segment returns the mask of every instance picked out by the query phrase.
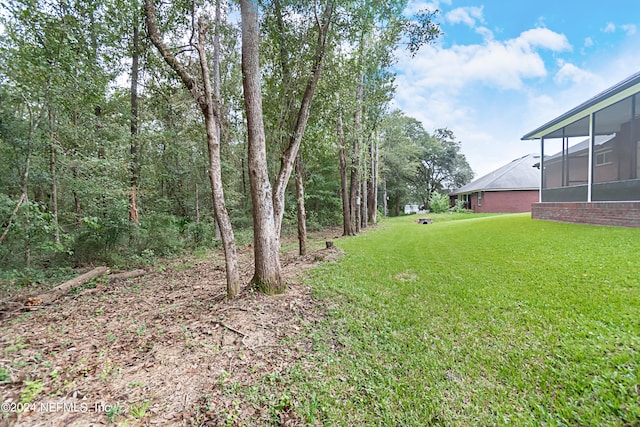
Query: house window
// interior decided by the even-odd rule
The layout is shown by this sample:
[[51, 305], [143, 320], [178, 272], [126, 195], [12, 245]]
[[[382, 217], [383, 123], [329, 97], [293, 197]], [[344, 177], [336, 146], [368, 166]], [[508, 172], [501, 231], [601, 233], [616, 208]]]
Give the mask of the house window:
[[595, 158], [596, 156], [595, 162], [596, 160], [596, 166], [600, 166], [613, 163], [612, 162], [612, 150], [607, 150], [598, 153], [597, 152]]
[[478, 206], [482, 206], [482, 192], [478, 192], [477, 201]]

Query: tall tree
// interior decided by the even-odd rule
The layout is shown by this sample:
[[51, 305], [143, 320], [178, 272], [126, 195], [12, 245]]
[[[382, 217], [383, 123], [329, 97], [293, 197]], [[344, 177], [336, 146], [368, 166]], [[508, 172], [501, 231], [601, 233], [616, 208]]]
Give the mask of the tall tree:
[[409, 201], [411, 184], [419, 164], [419, 158], [420, 150], [419, 139], [428, 136], [421, 123], [415, 119], [406, 116], [396, 109], [385, 116], [381, 124], [380, 134], [381, 166], [380, 171], [383, 182], [383, 204], [390, 202], [394, 215], [399, 215], [401, 205]]
[[[242, 47], [243, 81], [249, 141], [249, 165], [252, 194], [254, 213], [255, 269], [253, 281], [260, 289], [268, 293], [277, 293], [284, 291], [284, 286], [279, 276], [279, 243], [285, 207], [285, 193], [294, 168], [304, 133], [308, 122], [314, 94], [321, 76], [329, 31], [336, 2], [332, 0], [327, 1], [319, 15], [314, 11], [315, 16], [313, 28], [316, 35], [315, 43], [305, 39], [313, 52], [310, 72], [305, 70], [294, 70], [289, 63], [290, 54], [287, 39], [287, 30], [281, 2], [276, 0], [273, 9], [281, 75], [282, 98], [287, 105], [278, 121], [285, 127], [286, 142], [283, 151], [280, 155], [280, 166], [272, 188], [268, 179], [266, 159], [266, 137], [262, 105], [259, 62], [259, 50], [258, 5], [253, 2], [241, 2], [242, 25], [243, 31]], [[293, 93], [289, 91], [293, 84], [293, 77], [296, 72], [308, 76], [303, 80], [304, 90], [297, 110], [293, 109]], [[265, 201], [266, 193], [262, 190], [256, 191], [256, 186], [272, 191], [270, 202]], [[290, 114], [293, 118], [290, 130], [286, 124], [290, 122]], [[299, 191], [303, 182], [297, 181]], [[265, 262], [270, 262], [274, 265], [266, 266]]]
[[[392, 1], [355, 3], [350, 5], [352, 9], [352, 19], [345, 42], [351, 49], [343, 49], [345, 67], [341, 67], [344, 76], [342, 87], [345, 92], [339, 98], [356, 100], [345, 104], [351, 114], [345, 114], [343, 118], [353, 117], [351, 125], [342, 127], [348, 129], [347, 138], [350, 142], [350, 149], [345, 155], [350, 166], [349, 196], [342, 199], [349, 202], [349, 209], [344, 208], [344, 221], [354, 225], [345, 226], [345, 234], [349, 235], [359, 231], [360, 226], [366, 226], [371, 216], [367, 205], [372, 191], [370, 184], [373, 170], [370, 166], [374, 133], [380, 118], [392, 96], [394, 74], [389, 71], [395, 59], [393, 54], [402, 41], [406, 40], [407, 48], [414, 54], [420, 46], [436, 39], [440, 33], [438, 25], [434, 23], [435, 11], [421, 12], [410, 18], [405, 17], [403, 13], [405, 3]], [[342, 168], [342, 153], [340, 159]]]
[[[310, 71], [306, 80], [305, 87], [299, 106], [295, 114], [292, 128], [288, 132], [288, 143], [280, 158], [280, 168], [274, 184], [274, 206], [276, 218], [276, 233], [280, 235], [284, 211], [285, 197], [285, 192], [291, 176], [309, 118], [312, 102], [323, 68], [330, 27], [332, 22], [335, 5], [335, 0], [327, 0], [320, 16], [316, 14], [314, 18], [316, 35], [315, 43], [308, 41], [309, 45], [313, 46], [313, 57]], [[285, 42], [285, 34], [282, 34], [281, 39], [280, 53], [282, 70], [282, 86], [287, 88], [292, 79], [292, 70], [287, 63], [287, 57], [291, 54]], [[277, 18], [281, 32], [285, 32], [283, 20], [281, 13], [279, 0], [275, 0]], [[289, 121], [285, 116], [283, 122]]]
[[370, 167], [370, 176], [368, 200], [368, 216], [373, 224], [377, 224], [378, 198], [377, 193], [379, 178], [379, 133], [377, 129], [373, 135], [371, 143], [369, 147]]
[[338, 105], [337, 118], [337, 133], [339, 148], [339, 163], [341, 187], [343, 221], [343, 236], [355, 236], [355, 226], [351, 213], [352, 205], [349, 194], [349, 184], [347, 178], [347, 150], [345, 134], [341, 107]]
[[469, 182], [473, 177], [473, 172], [461, 150], [461, 143], [455, 139], [454, 133], [450, 129], [442, 128], [436, 130], [433, 135], [423, 134], [417, 141], [421, 146], [420, 160], [413, 179], [413, 187], [416, 194], [427, 207], [432, 193], [445, 191], [457, 188]]
[[260, 290], [268, 294], [282, 293], [285, 288], [281, 276], [281, 269], [279, 253], [279, 239], [276, 214], [273, 202], [273, 193], [267, 170], [266, 139], [264, 126], [260, 80], [259, 44], [260, 37], [258, 19], [258, 4], [251, 0], [240, 0], [242, 25], [242, 67], [244, 96], [248, 137], [248, 165], [250, 188], [253, 206], [254, 250], [254, 263], [255, 269], [252, 283]]
[[215, 216], [220, 228], [225, 258], [227, 282], [227, 295], [232, 296], [239, 292], [239, 274], [237, 262], [237, 252], [233, 230], [225, 202], [222, 180], [220, 149], [220, 142], [218, 136], [218, 119], [214, 102], [214, 94], [211, 86], [209, 66], [206, 53], [205, 37], [207, 30], [207, 24], [203, 16], [198, 17], [197, 29], [193, 27], [193, 31], [197, 31], [197, 42], [194, 47], [197, 53], [201, 82], [199, 83], [190, 73], [185, 65], [181, 62], [177, 58], [166, 45], [158, 29], [156, 11], [152, 0], [145, 0], [145, 12], [148, 35], [164, 60], [180, 78], [183, 84], [187, 88], [198, 105], [204, 117], [209, 157], [209, 176], [213, 199]]
[[304, 189], [303, 162], [301, 154], [299, 153], [296, 161], [295, 170], [295, 180], [297, 208], [297, 223], [299, 247], [299, 255], [302, 256], [306, 255], [306, 238], [307, 236], [306, 221], [305, 194]]
[[[0, 38], [0, 56], [6, 59], [0, 61], [0, 81], [20, 95], [17, 120], [30, 123], [26, 138], [25, 163], [22, 188], [25, 199], [39, 202], [38, 210], [42, 219], [45, 215], [41, 210], [48, 198], [49, 212], [53, 220], [51, 226], [53, 246], [42, 241], [38, 243], [39, 247], [62, 249], [61, 232], [58, 222], [60, 211], [59, 189], [68, 157], [73, 157], [80, 151], [77, 146], [78, 124], [81, 116], [85, 119], [103, 99], [107, 84], [112, 72], [104, 70], [113, 63], [101, 53], [108, 51], [107, 38], [101, 31], [102, 27], [98, 22], [104, 11], [103, 2], [53, 1], [44, 3], [16, 0], [3, 5], [4, 9], [0, 17], [4, 31]], [[32, 182], [30, 173], [35, 165], [39, 179]], [[25, 241], [30, 248], [30, 239], [37, 234], [29, 232]], [[35, 208], [25, 210], [28, 218]], [[37, 222], [30, 222], [31, 226], [37, 227]], [[40, 228], [39, 235], [46, 229]]]
[[130, 104], [131, 108], [130, 127], [131, 140], [130, 145], [130, 183], [129, 206], [129, 220], [136, 225], [139, 225], [138, 199], [137, 195], [139, 182], [140, 160], [140, 154], [138, 128], [139, 117], [138, 114], [138, 86], [140, 49], [141, 51], [139, 20], [139, 9], [137, 0], [133, 0], [134, 7], [132, 8], [133, 18], [131, 46], [131, 58], [132, 60], [130, 81]]

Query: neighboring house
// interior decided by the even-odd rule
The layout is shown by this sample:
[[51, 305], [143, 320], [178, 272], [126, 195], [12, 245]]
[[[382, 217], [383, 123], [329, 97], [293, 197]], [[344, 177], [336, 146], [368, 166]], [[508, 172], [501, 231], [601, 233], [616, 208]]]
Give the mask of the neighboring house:
[[540, 162], [540, 156], [535, 154], [529, 154], [510, 163], [450, 193], [451, 201], [460, 200], [465, 201], [465, 207], [475, 212], [490, 213], [530, 212], [532, 203], [537, 202], [539, 198], [540, 172], [539, 168]]
[[637, 73], [535, 130], [523, 136], [523, 140], [541, 140], [542, 164], [540, 200], [532, 206], [532, 218], [558, 221], [640, 227], [640, 73]]

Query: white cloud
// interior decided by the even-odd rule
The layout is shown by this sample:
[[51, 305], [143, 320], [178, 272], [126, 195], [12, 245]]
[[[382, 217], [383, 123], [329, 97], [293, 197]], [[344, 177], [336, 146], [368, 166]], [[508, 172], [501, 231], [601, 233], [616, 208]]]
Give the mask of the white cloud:
[[633, 24], [625, 24], [617, 26], [613, 23], [609, 22], [605, 27], [601, 29], [602, 32], [607, 33], [614, 33], [619, 29], [625, 32], [629, 36], [634, 36], [637, 32], [637, 25]]
[[[541, 113], [549, 113], [555, 102], [527, 86], [527, 79], [543, 79], [549, 74], [540, 51], [565, 52], [572, 48], [565, 36], [545, 28], [535, 28], [521, 33], [518, 37], [506, 40], [495, 40], [490, 30], [485, 30], [483, 42], [469, 45], [456, 45], [446, 48], [439, 44], [425, 46], [416, 57], [410, 60], [408, 55], [402, 56], [397, 68], [403, 71], [397, 76], [396, 104], [407, 114], [421, 121], [427, 130], [431, 131], [437, 128], [449, 127], [463, 144], [463, 150], [475, 172], [480, 176], [520, 156], [538, 150], [538, 143], [527, 143], [519, 141], [521, 136], [541, 123]], [[558, 78], [579, 78], [580, 74], [568, 67]], [[538, 97], [534, 102], [530, 97]]]
[[523, 32], [515, 41], [518, 43], [522, 42], [530, 47], [539, 47], [548, 49], [556, 52], [565, 51], [570, 51], [572, 48], [568, 40], [564, 34], [560, 34], [546, 28], [537, 28]]
[[581, 69], [573, 64], [562, 61], [557, 61], [560, 68], [554, 77], [554, 81], [558, 84], [583, 84], [594, 80], [596, 76], [589, 72]]
[[493, 32], [489, 29], [485, 27], [481, 26], [482, 27], [477, 27], [475, 30], [476, 33], [482, 36], [483, 40], [487, 42], [493, 40], [494, 36]]
[[434, 0], [430, 1], [420, 0], [410, 0], [405, 9], [405, 13], [411, 15], [423, 10], [430, 10], [432, 11], [437, 9], [441, 10], [440, 4], [452, 5], [452, 0]]
[[412, 61], [402, 54], [398, 64], [397, 91], [394, 103], [408, 115], [420, 120], [429, 132], [442, 127], [449, 127], [462, 143], [462, 150], [475, 172], [480, 176], [518, 157], [539, 150], [539, 141], [519, 141], [523, 135], [576, 106], [640, 69], [640, 56], [636, 53], [640, 40], [640, 24], [632, 25], [609, 24], [600, 31], [627, 35], [609, 49], [591, 58], [589, 48], [600, 44], [595, 35], [575, 39], [577, 48], [582, 54], [572, 53], [573, 47], [565, 35], [551, 30], [540, 19], [538, 26], [510, 39], [500, 40], [502, 33], [492, 23], [488, 24], [468, 12], [450, 16], [482, 36], [483, 41], [464, 45], [436, 44], [425, 46]]
[[411, 80], [414, 86], [439, 90], [459, 90], [470, 83], [479, 82], [484, 85], [500, 89], [517, 89], [522, 87], [522, 79], [544, 77], [547, 73], [544, 63], [536, 49], [548, 49], [555, 52], [570, 50], [571, 47], [565, 36], [544, 28], [540, 28], [523, 32], [519, 37], [505, 41], [485, 40], [482, 44], [464, 45], [455, 45], [449, 48], [436, 45], [425, 46], [416, 58], [401, 66], [405, 71], [404, 75], [398, 76]]
[[476, 26], [476, 20], [482, 23], [484, 22], [483, 13], [483, 7], [461, 7], [452, 10], [445, 14], [445, 18], [448, 22], [452, 24], [463, 23], [467, 25], [472, 28]]

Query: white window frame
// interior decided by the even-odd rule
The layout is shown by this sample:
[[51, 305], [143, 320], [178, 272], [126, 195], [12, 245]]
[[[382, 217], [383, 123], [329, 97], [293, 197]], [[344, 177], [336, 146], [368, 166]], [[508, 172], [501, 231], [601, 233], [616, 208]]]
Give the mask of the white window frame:
[[595, 153], [595, 165], [596, 167], [601, 166], [612, 164], [613, 162], [611, 158], [613, 151], [612, 149], [606, 149]]

